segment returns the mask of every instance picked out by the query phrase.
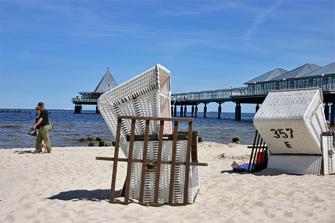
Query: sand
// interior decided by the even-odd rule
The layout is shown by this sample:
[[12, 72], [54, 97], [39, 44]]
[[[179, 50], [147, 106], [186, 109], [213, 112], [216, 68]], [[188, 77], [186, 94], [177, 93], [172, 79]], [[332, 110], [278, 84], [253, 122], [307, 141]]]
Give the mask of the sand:
[[199, 158], [201, 162], [208, 162], [210, 166], [201, 168], [201, 189], [195, 204], [183, 207], [145, 207], [137, 204], [123, 205], [109, 203], [106, 199], [110, 185], [112, 162], [95, 160], [95, 156], [111, 156], [114, 148], [54, 148], [53, 154], [31, 154], [32, 149], [0, 149], [0, 222], [136, 222], [240, 222], [335, 222], [335, 176], [296, 176], [264, 171], [257, 174], [243, 174], [231, 173], [230, 163], [235, 160], [247, 159], [250, 152], [244, 145], [233, 144], [229, 145], [206, 142], [199, 144]]

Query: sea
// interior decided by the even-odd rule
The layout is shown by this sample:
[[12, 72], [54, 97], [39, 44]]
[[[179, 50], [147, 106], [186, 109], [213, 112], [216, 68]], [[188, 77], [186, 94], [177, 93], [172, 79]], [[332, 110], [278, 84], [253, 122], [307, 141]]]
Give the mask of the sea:
[[[53, 147], [65, 147], [88, 146], [87, 138], [95, 138], [100, 137], [106, 143], [111, 144], [114, 140], [112, 135], [101, 115], [97, 114], [93, 111], [85, 111], [81, 114], [74, 114], [74, 110], [48, 110], [50, 119], [54, 128], [50, 133], [50, 140]], [[233, 137], [239, 137], [241, 144], [251, 144], [254, 136], [255, 130], [252, 121], [254, 113], [242, 113], [242, 121], [234, 121], [234, 113], [222, 113], [222, 119], [216, 119], [217, 113], [209, 111], [207, 119], [202, 118], [203, 114], [199, 111], [198, 118], [193, 119], [193, 130], [197, 131], [204, 141], [211, 141], [221, 143], [231, 143]], [[35, 111], [26, 109], [12, 110], [0, 109], [0, 148], [21, 148], [34, 147], [35, 138], [27, 133], [35, 121]]]

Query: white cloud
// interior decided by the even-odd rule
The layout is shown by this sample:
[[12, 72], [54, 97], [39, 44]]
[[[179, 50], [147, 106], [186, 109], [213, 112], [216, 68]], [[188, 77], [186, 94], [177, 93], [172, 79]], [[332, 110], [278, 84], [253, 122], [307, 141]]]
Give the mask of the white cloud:
[[268, 8], [266, 10], [262, 10], [260, 13], [255, 16], [250, 27], [247, 30], [245, 34], [246, 45], [250, 48], [254, 49], [255, 50], [262, 51], [261, 49], [251, 43], [252, 42], [252, 38], [257, 29], [264, 23], [265, 23], [268, 17], [277, 9], [281, 2], [281, 0], [278, 0]]

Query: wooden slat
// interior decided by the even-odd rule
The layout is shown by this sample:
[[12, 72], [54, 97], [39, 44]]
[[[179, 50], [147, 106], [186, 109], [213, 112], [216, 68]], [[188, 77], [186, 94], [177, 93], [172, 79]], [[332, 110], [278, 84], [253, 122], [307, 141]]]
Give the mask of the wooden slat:
[[192, 136], [192, 144], [191, 161], [194, 162], [198, 162], [198, 154], [197, 147], [198, 133], [197, 131], [193, 131]]
[[255, 150], [252, 165], [251, 163], [252, 167], [251, 169], [253, 172], [256, 165], [254, 164], [256, 164], [257, 154], [262, 143], [263, 143], [263, 139], [260, 135], [259, 139], [260, 137], [260, 142], [258, 142], [255, 148]]
[[[266, 149], [267, 148], [266, 144], [263, 148], [263, 146], [258, 147], [261, 148]], [[247, 148], [252, 149], [254, 147], [252, 146], [247, 146]]]
[[133, 119], [131, 122], [131, 135], [129, 144], [128, 155], [127, 173], [126, 177], [125, 192], [125, 198], [124, 203], [127, 204], [128, 204], [129, 200], [130, 184], [131, 180], [131, 176], [132, 160], [134, 146], [134, 142], [135, 128], [136, 120]]
[[161, 117], [155, 117], [139, 116], [119, 116], [119, 118], [123, 119], [127, 119], [144, 120], [161, 121], [161, 120], [166, 121], [171, 121], [184, 122], [188, 122], [192, 121], [192, 118], [177, 118]]
[[[107, 161], [113, 161], [116, 159], [112, 157], [96, 157], [96, 160]], [[190, 165], [197, 166], [208, 166], [208, 163], [190, 162]], [[147, 164], [154, 165], [152, 166], [157, 166], [157, 160], [153, 160], [147, 159]], [[141, 159], [132, 159], [132, 163], [143, 163], [143, 160]], [[128, 162], [129, 159], [125, 158], [118, 158], [118, 162]], [[181, 165], [186, 165], [186, 162], [184, 162], [176, 161], [175, 164], [176, 166]], [[172, 164], [172, 161], [169, 161], [161, 160], [161, 164]]]
[[188, 127], [188, 139], [187, 144], [186, 157], [185, 174], [184, 194], [183, 202], [186, 206], [188, 202], [188, 191], [189, 181], [190, 163], [190, 159], [192, 143], [192, 122], [189, 122]]
[[[182, 132], [178, 132], [178, 140], [187, 140], [187, 133]], [[148, 141], [157, 141], [159, 140], [159, 136], [158, 135], [154, 135], [150, 134], [148, 137]], [[163, 141], [171, 141], [173, 138], [173, 134], [164, 134], [163, 137]], [[135, 135], [135, 141], [144, 141], [144, 135]], [[128, 136], [126, 138], [128, 142], [130, 139], [130, 135], [126, 135]]]
[[144, 204], [144, 191], [145, 175], [147, 163], [147, 158], [148, 144], [149, 128], [150, 120], [148, 119], [146, 119], [145, 126], [145, 130], [144, 135], [145, 133], [144, 142], [143, 155], [142, 160], [143, 158], [142, 169], [141, 177], [140, 194], [140, 198], [139, 200], [140, 204]]
[[256, 141], [258, 141], [260, 136], [258, 133], [258, 131], [256, 130], [253, 143], [250, 157], [249, 162], [248, 171], [249, 171], [253, 170], [251, 168], [253, 156], [256, 144]]
[[158, 146], [157, 162], [156, 173], [155, 185], [154, 198], [154, 203], [158, 203], [159, 192], [160, 176], [162, 152], [163, 140], [164, 125], [164, 121], [161, 120], [160, 123]]
[[114, 155], [115, 161], [114, 159], [113, 166], [112, 177], [111, 188], [110, 201], [113, 202], [115, 201], [115, 192], [116, 180], [117, 170], [117, 166], [119, 151], [120, 143], [121, 131], [122, 119], [119, 118], [118, 120], [116, 134], [115, 148]]
[[[263, 142], [263, 143], [259, 149], [259, 153], [262, 152], [264, 153], [265, 151], [265, 147], [264, 149], [265, 145], [265, 142]], [[260, 166], [261, 162], [258, 158], [257, 156], [256, 159], [256, 165], [259, 166]], [[263, 168], [262, 166], [261, 168]]]
[[176, 155], [177, 145], [178, 127], [178, 121], [175, 121], [174, 124], [173, 136], [172, 151], [172, 157], [170, 171], [170, 177], [169, 194], [169, 202], [168, 200], [169, 205], [172, 205], [173, 203], [174, 185], [175, 169]]

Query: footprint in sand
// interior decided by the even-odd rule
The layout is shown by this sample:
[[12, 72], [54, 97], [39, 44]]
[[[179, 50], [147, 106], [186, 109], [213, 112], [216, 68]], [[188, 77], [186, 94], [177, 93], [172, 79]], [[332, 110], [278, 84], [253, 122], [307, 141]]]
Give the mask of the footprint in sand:
[[270, 218], [274, 218], [275, 216], [276, 215], [272, 213], [267, 210], [264, 210], [265, 215]]
[[313, 197], [313, 202], [324, 202], [324, 200], [317, 197]]
[[254, 206], [263, 207], [264, 205], [265, 204], [261, 201], [257, 201], [259, 202], [255, 202], [254, 205]]
[[285, 210], [284, 215], [285, 218], [289, 218], [293, 217], [293, 212], [286, 211]]
[[15, 221], [15, 218], [11, 215], [9, 215], [4, 218], [4, 222], [10, 222], [11, 223]]
[[250, 212], [248, 210], [244, 209], [240, 211], [242, 212], [242, 213], [246, 215], [250, 215]]
[[24, 203], [23, 206], [25, 209], [28, 209], [32, 207], [33, 205], [33, 203], [31, 202], [26, 202], [28, 203]]

